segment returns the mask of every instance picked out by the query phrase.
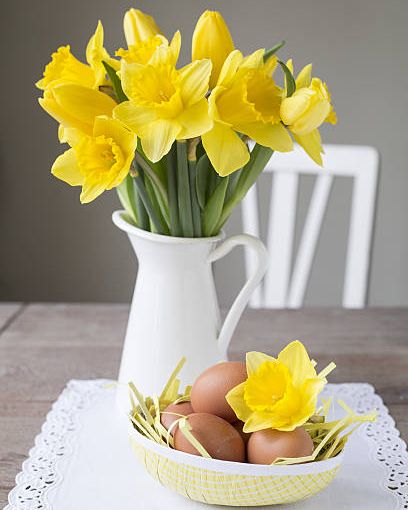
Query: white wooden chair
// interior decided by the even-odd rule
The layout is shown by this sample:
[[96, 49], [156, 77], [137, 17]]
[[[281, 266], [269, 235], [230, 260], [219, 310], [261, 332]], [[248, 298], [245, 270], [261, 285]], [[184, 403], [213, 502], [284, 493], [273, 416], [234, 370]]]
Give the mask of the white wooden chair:
[[[366, 146], [325, 145], [324, 168], [318, 166], [298, 147], [291, 153], [275, 153], [264, 171], [273, 173], [272, 194], [269, 215], [267, 245], [270, 255], [270, 265], [264, 281], [251, 297], [250, 306], [254, 308], [298, 308], [302, 306], [320, 232], [334, 178], [338, 176], [346, 176], [354, 179], [342, 302], [344, 308], [361, 308], [365, 306], [370, 262], [371, 244], [375, 209], [379, 160], [378, 152], [374, 148]], [[296, 257], [293, 256], [293, 243], [294, 239], [299, 176], [302, 174], [316, 175], [315, 182]], [[244, 232], [260, 237], [260, 225], [258, 209], [258, 195], [255, 183], [242, 202], [242, 213]], [[245, 255], [245, 263], [247, 275], [252, 274], [255, 262], [249, 250]]]

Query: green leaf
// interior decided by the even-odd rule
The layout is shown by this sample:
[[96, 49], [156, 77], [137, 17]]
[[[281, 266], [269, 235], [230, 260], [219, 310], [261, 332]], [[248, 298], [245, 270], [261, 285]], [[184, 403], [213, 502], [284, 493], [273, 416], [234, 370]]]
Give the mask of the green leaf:
[[203, 154], [200, 158], [197, 163], [196, 170], [196, 191], [199, 205], [202, 210], [204, 209], [206, 202], [206, 195], [209, 172], [211, 166], [207, 154]]
[[203, 230], [204, 236], [209, 236], [216, 235], [219, 230], [217, 226], [219, 222], [223, 209], [225, 196], [227, 189], [229, 181], [229, 176], [221, 178], [220, 182], [215, 189], [213, 193], [207, 203], [204, 209], [203, 216]]
[[286, 65], [286, 64], [281, 61], [278, 61], [281, 66], [283, 70], [285, 75], [286, 87], [287, 92], [286, 97], [291, 97], [296, 90], [296, 83], [294, 77], [292, 73]]
[[115, 70], [108, 64], [104, 61], [102, 61], [103, 64], [108, 75], [110, 79], [118, 101], [120, 103], [128, 100], [128, 99], [122, 88], [121, 82]]
[[265, 62], [278, 51], [285, 45], [285, 41], [283, 40], [281, 41], [271, 48], [265, 51], [263, 59], [264, 61]]

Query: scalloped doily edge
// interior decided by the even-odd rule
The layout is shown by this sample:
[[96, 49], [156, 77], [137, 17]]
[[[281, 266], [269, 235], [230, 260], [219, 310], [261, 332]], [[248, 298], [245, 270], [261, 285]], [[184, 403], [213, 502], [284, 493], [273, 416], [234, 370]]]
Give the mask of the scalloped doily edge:
[[[47, 496], [50, 489], [62, 483], [63, 477], [59, 470], [59, 460], [73, 452], [73, 441], [76, 432], [80, 427], [80, 411], [88, 408], [99, 394], [99, 390], [116, 382], [111, 380], [98, 379], [96, 380], [71, 380], [62, 392], [47, 415], [41, 430], [28, 454], [28, 458], [23, 462], [21, 471], [16, 477], [16, 485], [9, 493], [8, 504], [3, 510], [30, 510], [34, 508], [51, 509]], [[376, 408], [378, 415], [377, 421], [363, 426], [358, 432], [370, 445], [370, 457], [383, 466], [384, 478], [381, 482], [383, 489], [394, 494], [395, 510], [408, 508], [408, 452], [392, 417], [380, 396], [376, 394], [373, 386], [367, 383], [344, 383], [342, 384], [328, 384], [325, 389], [323, 395], [339, 394], [343, 398], [348, 396], [356, 402], [356, 412], [364, 413]]]

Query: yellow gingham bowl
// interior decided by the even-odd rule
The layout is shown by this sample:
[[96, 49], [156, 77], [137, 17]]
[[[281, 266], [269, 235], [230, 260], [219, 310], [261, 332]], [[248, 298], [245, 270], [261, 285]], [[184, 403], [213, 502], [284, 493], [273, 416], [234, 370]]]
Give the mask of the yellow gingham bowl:
[[289, 503], [310, 497], [325, 488], [334, 478], [343, 460], [343, 453], [327, 460], [295, 465], [258, 465], [209, 459], [174, 450], [161, 445], [143, 436], [130, 425], [130, 439], [134, 452], [151, 476], [164, 486], [174, 490], [190, 499], [206, 503], [233, 506], [256, 506]]

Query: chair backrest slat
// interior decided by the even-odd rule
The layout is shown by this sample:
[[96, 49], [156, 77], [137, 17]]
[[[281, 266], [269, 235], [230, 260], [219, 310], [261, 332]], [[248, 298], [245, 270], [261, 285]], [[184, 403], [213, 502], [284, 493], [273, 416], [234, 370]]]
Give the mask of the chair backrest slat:
[[[368, 161], [356, 162], [359, 171], [355, 178], [353, 190], [346, 261], [345, 276], [343, 292], [343, 307], [348, 308], [362, 308], [365, 304], [367, 296], [368, 281], [370, 265], [372, 237], [374, 223], [377, 186], [378, 153], [374, 152], [367, 154]], [[369, 161], [370, 156], [372, 161]]]
[[[356, 146], [326, 145], [325, 150], [325, 164], [323, 169], [310, 160], [298, 146], [289, 154], [274, 154], [264, 171], [272, 173], [272, 191], [268, 222], [267, 244], [270, 255], [270, 265], [264, 281], [255, 292], [250, 302], [251, 307], [284, 308], [299, 308], [303, 304], [319, 237], [334, 180], [336, 176], [353, 178], [353, 188], [342, 303], [345, 308], [358, 308], [365, 307], [369, 273], [371, 244], [375, 211], [377, 180], [379, 161], [378, 152], [372, 147]], [[314, 187], [305, 220], [297, 254], [293, 253], [296, 219], [299, 177], [303, 174], [316, 176]], [[260, 237], [259, 205], [256, 184], [250, 190], [242, 203], [243, 223], [244, 231]], [[250, 253], [245, 253], [245, 266], [248, 275], [254, 270], [255, 261]]]
[[296, 210], [298, 187], [298, 174], [294, 173], [275, 173], [273, 179], [269, 221], [268, 238], [267, 245], [270, 256], [270, 263], [268, 271], [265, 277], [264, 302], [266, 307], [277, 308], [285, 306], [287, 291], [290, 279], [292, 256], [296, 217]]

